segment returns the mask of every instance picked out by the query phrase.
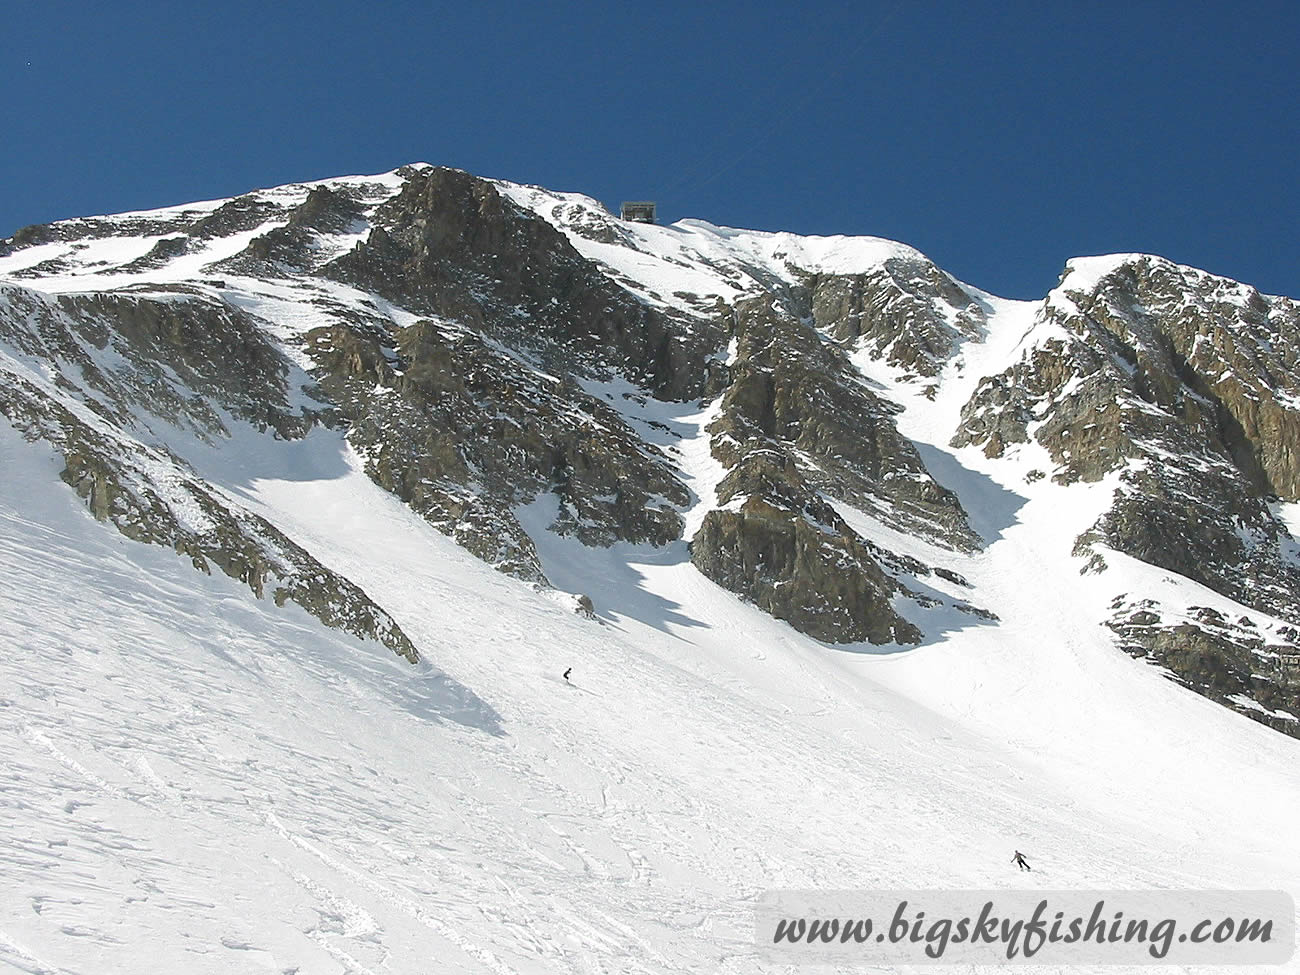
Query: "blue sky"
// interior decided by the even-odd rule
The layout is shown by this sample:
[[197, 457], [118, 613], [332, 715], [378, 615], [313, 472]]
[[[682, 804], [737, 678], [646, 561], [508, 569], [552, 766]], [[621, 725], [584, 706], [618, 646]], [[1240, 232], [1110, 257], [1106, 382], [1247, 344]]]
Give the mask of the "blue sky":
[[7, 0], [0, 10], [0, 236], [28, 223], [232, 195], [258, 186], [387, 169], [419, 160], [592, 195], [615, 207], [621, 199], [655, 199], [667, 221], [690, 215], [733, 226], [815, 233], [873, 234], [910, 242], [963, 280], [1011, 297], [1039, 297], [1055, 284], [1064, 260], [1078, 254], [1147, 250], [1300, 298], [1300, 88], [1296, 68], [1300, 4], [1160, 2], [847, 3], [775, 4], [733, 2], [632, 4], [416, 3], [170, 3]]

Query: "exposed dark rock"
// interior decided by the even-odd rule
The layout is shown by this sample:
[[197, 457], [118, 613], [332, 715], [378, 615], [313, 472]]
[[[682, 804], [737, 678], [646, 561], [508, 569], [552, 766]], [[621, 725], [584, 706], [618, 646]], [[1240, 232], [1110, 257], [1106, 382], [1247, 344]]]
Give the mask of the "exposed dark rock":
[[[6, 417], [64, 454], [64, 476], [95, 514], [131, 537], [176, 547], [205, 569], [215, 564], [259, 594], [301, 602], [324, 619], [371, 636], [386, 626], [342, 580], [310, 585], [311, 565], [268, 525], [237, 508], [161, 447], [178, 428], [210, 441], [223, 437], [232, 418], [280, 438], [299, 437], [315, 424], [343, 425], [369, 476], [488, 563], [542, 585], [546, 578], [523, 520], [595, 545], [674, 542], [693, 499], [671, 458], [680, 428], [656, 420], [653, 400], [720, 400], [709, 446], [727, 471], [690, 547], [692, 561], [711, 579], [822, 641], [911, 642], [921, 634], [895, 607], [948, 607], [983, 621], [994, 615], [949, 595], [967, 580], [872, 541], [899, 532], [959, 551], [980, 546], [955, 496], [935, 482], [893, 420], [897, 410], [852, 363], [882, 359], [931, 399], [965, 343], [982, 340], [991, 303], [901, 248], [859, 274], [814, 273], [781, 248], [752, 259], [741, 250], [681, 252], [717, 281], [715, 290], [658, 294], [658, 284], [582, 256], [567, 237], [661, 254], [600, 207], [438, 168], [411, 165], [391, 178], [251, 193], [220, 205], [23, 227], [0, 250], [57, 244], [15, 277], [141, 273], [203, 250], [211, 240], [260, 229], [243, 250], [204, 271], [274, 279], [276, 294], [301, 294], [302, 310], [269, 328], [201, 288], [175, 285], [53, 297], [1, 289], [0, 336], [17, 355], [54, 364], [47, 387], [11, 383], [2, 394]], [[952, 440], [1001, 457], [1034, 440], [1052, 458], [1023, 476], [1065, 484], [1114, 478], [1110, 506], [1074, 547], [1094, 573], [1121, 552], [1208, 586], [1242, 606], [1229, 615], [1209, 607], [1125, 606], [1113, 625], [1131, 651], [1145, 654], [1203, 693], [1293, 734], [1297, 636], [1300, 632], [1300, 548], [1277, 515], [1277, 501], [1300, 499], [1300, 312], [1295, 303], [1151, 257], [1077, 264], [1045, 302], [1016, 362], [978, 383]], [[107, 236], [161, 237], [140, 259], [113, 266], [89, 242]], [[309, 359], [318, 408], [289, 393], [299, 349]], [[366, 234], [349, 252], [341, 236]], [[225, 291], [225, 276], [199, 280]]]
[[366, 242], [324, 267], [322, 274], [365, 288], [415, 310], [453, 320], [488, 333], [529, 351], [545, 369], [594, 376], [616, 371], [638, 385], [664, 398], [683, 399], [708, 393], [711, 384], [707, 358], [726, 341], [722, 326], [692, 321], [691, 328], [635, 300], [576, 252], [566, 237], [542, 219], [510, 202], [489, 182], [455, 170], [437, 168], [412, 172], [402, 191], [372, 214], [374, 228]]
[[160, 266], [188, 252], [191, 240], [185, 236], [162, 238], [144, 255], [119, 267], [111, 269], [111, 273], [133, 273]]
[[869, 273], [853, 275], [815, 275], [807, 281], [812, 296], [811, 309], [815, 323], [842, 343], [868, 351], [872, 356], [921, 376], [935, 377], [961, 341], [981, 336], [985, 319], [981, 306], [932, 263], [919, 257], [914, 260], [890, 258]]
[[234, 417], [287, 439], [301, 436], [314, 421], [313, 416], [291, 411], [287, 404], [289, 366], [282, 354], [248, 315], [206, 295], [184, 291], [172, 293], [92, 292], [46, 296], [26, 289], [0, 287], [0, 337], [30, 356], [66, 363], [69, 367], [58, 381], [67, 383], [71, 372], [88, 408], [127, 430], [153, 421], [186, 426], [201, 436], [224, 435], [226, 429], [216, 408], [227, 410]]
[[1211, 608], [1190, 608], [1198, 621], [1164, 622], [1161, 614], [1139, 604], [1122, 606], [1120, 612], [1108, 623], [1125, 651], [1166, 668], [1174, 679], [1193, 690], [1286, 734], [1300, 737], [1300, 647], [1293, 642], [1293, 636], [1278, 631], [1266, 636], [1247, 618], [1235, 623]]
[[[1275, 497], [1296, 498], [1300, 435], [1300, 321], [1294, 301], [1261, 296], [1252, 288], [1155, 258], [1140, 257], [1121, 262], [1080, 289], [1069, 271], [1039, 314], [1048, 336], [1003, 374], [985, 379], [967, 405], [954, 444], [978, 443], [992, 456], [1028, 439], [1030, 426], [1057, 466], [1056, 481], [1095, 480], [1120, 471], [1111, 506], [1074, 546], [1096, 571], [1106, 567], [1103, 545], [1189, 578], [1256, 610], [1293, 622], [1300, 620], [1300, 567], [1294, 542], [1272, 511]], [[1287, 733], [1297, 734], [1297, 723], [1273, 713], [1280, 710], [1296, 714], [1295, 657], [1265, 650], [1252, 626], [1226, 626], [1207, 608], [1192, 622], [1162, 625], [1145, 609], [1113, 623], [1129, 650], [1164, 664], [1188, 686]]]
[[381, 643], [415, 663], [420, 654], [399, 626], [355, 585], [323, 566], [261, 517], [233, 505], [191, 474], [175, 456], [90, 423], [85, 418], [18, 377], [10, 376], [0, 387], [0, 413], [29, 439], [42, 439], [60, 452], [66, 464], [60, 475], [85, 501], [92, 514], [132, 540], [167, 546], [188, 557], [198, 570], [209, 573], [211, 565], [248, 586], [258, 599], [270, 596], [279, 605], [292, 600], [327, 625]]
[[365, 211], [362, 205], [348, 196], [324, 186], [317, 186], [310, 191], [305, 201], [290, 214], [287, 227], [298, 228], [336, 234], [352, 230], [364, 217]]
[[61, 258], [51, 258], [14, 272], [12, 277], [19, 279], [37, 279], [48, 276], [57, 275], [69, 271], [72, 266], [69, 262]]
[[42, 225], [28, 225], [17, 230], [10, 239], [10, 243], [15, 249], [47, 243], [61, 239], [58, 225], [44, 224]]
[[775, 505], [760, 495], [751, 495], [737, 509], [709, 511], [691, 544], [693, 563], [709, 578], [811, 636], [829, 642], [916, 643], [921, 632], [893, 611], [889, 599], [900, 587], [881, 570], [862, 543], [826, 506], [821, 513], [835, 519], [823, 527], [808, 516], [808, 512]]
[[972, 550], [979, 544], [955, 495], [933, 482], [912, 444], [899, 434], [891, 416], [897, 408], [873, 395], [839, 349], [824, 342], [815, 331], [765, 297], [739, 302], [736, 308], [737, 359], [730, 367], [720, 418], [712, 425], [714, 455], [728, 467], [734, 467], [755, 450], [779, 450], [805, 461], [799, 466], [810, 483], [904, 530], [917, 532], [953, 547]]
[[49, 224], [30, 225], [19, 229], [8, 240], [8, 246], [13, 250], [49, 243], [91, 240], [117, 236], [159, 236], [181, 232], [194, 219], [195, 214], [181, 211], [167, 216], [140, 215], [130, 216], [76, 218]]
[[254, 276], [289, 277], [309, 270], [314, 266], [313, 254], [318, 237], [311, 231], [300, 227], [283, 226], [273, 229], [252, 239], [242, 252], [207, 266], [208, 271]]
[[[1300, 420], [1300, 318], [1294, 301], [1261, 296], [1251, 288], [1156, 258], [1135, 256], [1077, 288], [1069, 271], [1038, 314], [1045, 336], [1005, 373], [983, 380], [965, 409], [954, 444], [980, 443], [991, 456], [1028, 439], [1031, 422], [1035, 440], [1051, 452], [1057, 482], [1095, 481], [1118, 470], [1118, 486], [1109, 509], [1077, 541], [1074, 552], [1104, 571], [1103, 545], [1192, 579], [1251, 608], [1290, 620], [1300, 620], [1300, 568], [1290, 536], [1271, 510], [1276, 497], [1295, 498]], [[1259, 681], [1237, 685], [1237, 692], [1259, 701]], [[1220, 634], [1215, 640], [1233, 642], [1237, 636]]]
[[284, 207], [250, 194], [234, 198], [224, 203], [215, 210], [194, 222], [186, 230], [192, 238], [205, 239], [228, 236], [232, 234], [251, 230], [283, 212]]
[[808, 634], [830, 642], [917, 642], [921, 631], [898, 615], [889, 600], [909, 591], [884, 569], [925, 576], [930, 569], [867, 544], [844, 521], [821, 492], [845, 499], [886, 521], [957, 547], [972, 548], [978, 544], [955, 497], [932, 481], [911, 444], [898, 434], [892, 420], [893, 409], [867, 390], [839, 350], [825, 343], [811, 327], [766, 297], [739, 302], [736, 309], [737, 352], [718, 419], [711, 426], [713, 454], [731, 470], [717, 488], [717, 500], [724, 510], [709, 512], [691, 543], [692, 561], [705, 575]]
[[368, 474], [483, 559], [512, 574], [531, 579], [543, 578], [532, 543], [515, 518], [514, 509], [544, 493], [554, 494], [560, 507], [553, 529], [597, 546], [621, 540], [662, 545], [681, 536], [681, 519], [675, 508], [686, 505], [690, 497], [661, 451], [641, 441], [618, 414], [571, 383], [549, 377], [465, 331], [423, 321], [388, 335], [345, 326], [310, 333], [310, 351], [319, 365], [315, 378], [350, 423], [349, 439], [366, 460]]
[[243, 274], [285, 277], [313, 270], [323, 260], [318, 255], [321, 236], [362, 229], [365, 224], [365, 207], [344, 194], [322, 186], [311, 190], [304, 202], [290, 212], [286, 224], [253, 238], [241, 253], [211, 265], [210, 269]]
[[1038, 344], [1005, 373], [984, 380], [966, 407], [954, 444], [982, 443], [993, 456], [1007, 443], [1024, 441], [1030, 419], [1042, 420], [1036, 436], [1061, 467], [1057, 480], [1096, 480], [1184, 428], [1192, 440], [1237, 468], [1258, 493], [1296, 498], [1300, 477], [1300, 376], [1300, 309], [1286, 298], [1265, 298], [1244, 285], [1145, 256], [1120, 265], [1087, 292], [1072, 290], [1070, 274], [1044, 305], [1041, 320], [1063, 334]]
[[939, 567], [934, 569], [934, 574], [948, 581], [965, 588], [971, 588], [971, 584], [963, 577], [954, 571], [945, 568]]

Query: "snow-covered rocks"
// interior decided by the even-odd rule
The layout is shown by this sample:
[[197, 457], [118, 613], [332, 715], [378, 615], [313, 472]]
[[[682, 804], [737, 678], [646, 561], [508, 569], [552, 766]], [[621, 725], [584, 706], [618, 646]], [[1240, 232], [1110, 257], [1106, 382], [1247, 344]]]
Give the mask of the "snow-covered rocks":
[[[8, 292], [30, 319], [59, 319], [60, 327], [10, 332], [30, 371], [53, 357], [65, 393], [182, 470], [168, 481], [202, 487], [186, 469], [193, 441], [229, 435], [229, 418], [291, 443], [320, 428], [341, 428], [368, 475], [482, 560], [526, 582], [547, 583], [549, 537], [685, 553], [708, 578], [826, 642], [917, 642], [948, 632], [946, 612], [997, 614], [980, 595], [931, 587], [937, 571], [963, 574], [962, 555], [991, 542], [971, 527], [985, 517], [952, 489], [951, 464], [982, 449], [997, 481], [1020, 491], [1044, 476], [1066, 486], [1116, 478], [1109, 501], [1058, 557], [1101, 572], [1122, 552], [1285, 622], [1300, 612], [1300, 576], [1290, 535], [1272, 514], [1273, 497], [1294, 498], [1298, 481], [1300, 327], [1294, 302], [1142, 254], [1074, 259], [1043, 303], [1009, 303], [954, 280], [912, 247], [876, 238], [812, 237], [731, 229], [689, 220], [667, 227], [621, 222], [592, 199], [419, 164], [386, 174], [258, 190], [234, 199], [26, 228], [4, 243], [0, 276], [50, 294]], [[97, 513], [109, 517], [107, 466], [76, 455], [67, 475]], [[709, 424], [692, 426], [673, 419], [708, 407]], [[260, 577], [241, 560], [236, 575]]]

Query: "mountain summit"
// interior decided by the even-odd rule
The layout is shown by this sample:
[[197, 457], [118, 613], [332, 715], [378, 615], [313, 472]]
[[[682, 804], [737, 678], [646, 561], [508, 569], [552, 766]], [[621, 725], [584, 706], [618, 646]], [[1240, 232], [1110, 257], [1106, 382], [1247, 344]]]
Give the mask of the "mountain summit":
[[[996, 626], [1004, 613], [965, 577], [999, 534], [962, 488], [992, 476], [1010, 507], [1042, 495], [1055, 508], [1093, 507], [1067, 552], [1045, 553], [1098, 580], [1055, 579], [1070, 590], [1112, 589], [1104, 619], [1119, 647], [1159, 663], [1185, 684], [1280, 730], [1300, 734], [1300, 572], [1289, 527], [1300, 492], [1300, 315], [1294, 302], [1146, 254], [1072, 260], [1042, 303], [1002, 301], [955, 280], [911, 247], [875, 238], [813, 238], [733, 230], [687, 220], [667, 228], [616, 219], [594, 200], [415, 164], [388, 174], [274, 188], [223, 201], [23, 228], [3, 243], [2, 336], [11, 350], [59, 371], [41, 382], [12, 361], [2, 411], [27, 436], [53, 442], [66, 458], [62, 478], [128, 537], [165, 543], [274, 595], [415, 657], [401, 630], [343, 579], [306, 585], [309, 557], [212, 491], [193, 471], [177, 434], [209, 443], [230, 436], [229, 419], [290, 442], [320, 426], [343, 431], [369, 477], [480, 558], [525, 581], [553, 586], [541, 549], [563, 538], [591, 547], [649, 545], [814, 638], [836, 644], [917, 645], [955, 629]], [[999, 462], [977, 472], [953, 449], [971, 446]]]

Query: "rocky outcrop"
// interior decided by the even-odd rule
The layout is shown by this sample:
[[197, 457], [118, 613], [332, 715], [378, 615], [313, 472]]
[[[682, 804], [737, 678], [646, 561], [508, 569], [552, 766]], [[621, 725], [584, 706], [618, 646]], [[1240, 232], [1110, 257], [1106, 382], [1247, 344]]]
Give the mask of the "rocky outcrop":
[[[207, 402], [282, 436], [295, 436], [313, 422], [343, 423], [370, 476], [475, 554], [511, 574], [544, 584], [545, 572], [515, 512], [546, 494], [558, 501], [550, 529], [596, 546], [622, 541], [663, 545], [678, 538], [691, 497], [667, 453], [638, 434], [620, 410], [621, 396], [706, 397], [726, 391], [713, 451], [732, 470], [723, 501], [734, 509], [711, 515], [692, 557], [722, 583], [828, 640], [914, 640], [919, 635], [889, 605], [906, 588], [881, 565], [898, 565], [847, 527], [822, 496], [841, 498], [889, 524], [964, 549], [977, 544], [954, 497], [932, 482], [911, 445], [893, 428], [892, 407], [869, 392], [844, 354], [821, 336], [833, 330], [846, 347], [891, 336], [890, 349], [946, 355], [954, 322], [972, 329], [977, 306], [933, 265], [899, 259], [875, 276], [787, 280], [748, 265], [722, 269], [731, 280], [770, 287], [770, 296], [728, 307], [715, 299], [673, 308], [619, 286], [618, 275], [578, 253], [565, 234], [485, 181], [448, 168], [408, 167], [388, 196], [336, 186], [240, 196], [192, 220], [122, 272], [146, 270], [216, 239], [272, 223], [238, 254], [205, 267], [205, 272], [301, 282], [318, 275], [423, 314], [424, 319], [385, 315], [373, 301], [331, 305], [330, 322], [300, 336], [322, 409], [292, 416], [280, 408], [285, 390], [245, 338], [262, 334], [257, 323], [212, 297], [177, 292], [172, 322], [142, 320], [164, 304], [115, 294], [119, 307], [64, 309], [71, 320], [122, 321], [117, 345], [143, 353], [128, 382], [99, 375], [97, 404], [123, 423], [133, 414], [174, 418], [207, 436], [221, 436], [223, 416]], [[784, 555], [777, 586], [746, 585], [720, 568], [726, 546], [750, 549], [761, 533]], [[223, 359], [243, 376], [248, 399], [237, 398], [228, 377], [205, 374], [200, 364]], [[603, 240], [629, 242], [617, 221], [602, 212], [587, 230]], [[144, 375], [150, 357], [186, 366], [177, 377]], [[191, 343], [204, 334], [230, 349], [168, 348], [163, 336]], [[368, 229], [365, 240], [341, 255], [337, 238]], [[720, 353], [732, 335], [741, 348], [730, 368]], [[762, 458], [774, 450], [784, 458], [779, 468], [765, 469]], [[92, 373], [100, 357], [73, 349]], [[743, 509], [743, 524], [712, 535]], [[322, 309], [335, 299], [312, 295]]]
[[[1300, 626], [1300, 548], [1287, 532], [1277, 502], [1300, 498], [1300, 312], [1295, 303], [1153, 257], [1074, 260], [1030, 328], [1000, 300], [957, 282], [916, 251], [887, 241], [735, 231], [691, 221], [669, 229], [626, 224], [589, 198], [476, 178], [457, 170], [415, 165], [387, 175], [255, 191], [225, 202], [24, 228], [0, 246], [9, 279], [58, 278], [59, 297], [0, 287], [0, 339], [18, 360], [51, 364], [8, 390], [5, 414], [62, 451], [65, 477], [96, 514], [132, 537], [160, 543], [364, 633], [383, 627], [329, 607], [363, 602], [331, 581], [313, 597], [302, 555], [188, 471], [175, 445], [223, 439], [235, 422], [290, 440], [321, 424], [343, 429], [370, 477], [477, 556], [513, 575], [546, 586], [545, 571], [525, 523], [593, 545], [675, 543], [691, 521], [690, 560], [710, 579], [824, 642], [912, 643], [962, 621], [948, 610], [991, 621], [958, 573], [921, 564], [916, 551], [966, 553], [981, 546], [955, 496], [931, 478], [913, 444], [899, 433], [885, 381], [932, 399], [967, 369], [964, 350], [1013, 317], [1020, 345], [968, 398], [952, 442], [1003, 458], [1032, 443], [1051, 457], [1019, 478], [1113, 484], [1109, 507], [1075, 542], [1082, 569], [1103, 574], [1119, 552], [1212, 589], [1272, 634], [1261, 644], [1244, 623], [1217, 627], [1187, 607], [1167, 609], [1156, 623], [1117, 607], [1116, 637], [1205, 694], [1289, 731], [1295, 642], [1277, 627]], [[694, 411], [713, 403], [708, 447], [723, 472], [714, 497], [696, 498], [702, 471], [678, 469], [690, 423], [662, 422]], [[140, 444], [148, 463], [122, 460]]]
[[[311, 336], [322, 390], [349, 417], [351, 437], [372, 476], [478, 555], [523, 578], [542, 579], [542, 570], [512, 510], [546, 491], [558, 495], [560, 515], [551, 529], [597, 545], [619, 540], [664, 544], [678, 536], [687, 493], [665, 457], [638, 438], [617, 413], [582, 392], [577, 382], [615, 374], [662, 397], [697, 395], [725, 386], [721, 417], [712, 429], [715, 455], [735, 473], [729, 483], [748, 486], [738, 510], [710, 513], [692, 543], [692, 559], [708, 576], [808, 631], [830, 640], [915, 640], [920, 634], [893, 611], [888, 601], [903, 588], [882, 571], [865, 543], [833, 513], [810, 521], [806, 513], [827, 507], [819, 491], [844, 498], [887, 521], [967, 549], [977, 544], [955, 497], [935, 484], [890, 418], [891, 408], [869, 393], [845, 358], [802, 321], [767, 298], [739, 303], [727, 322], [672, 316], [632, 297], [579, 255], [556, 228], [513, 204], [491, 184], [449, 169], [409, 172], [404, 190], [374, 212], [368, 241], [325, 267], [321, 273], [438, 317], [384, 334], [349, 328]], [[726, 565], [730, 552], [778, 552], [771, 579], [744, 579]], [[758, 473], [753, 459], [775, 449], [790, 460], [781, 479]], [[741, 348], [730, 368], [717, 357], [726, 325]], [[944, 296], [957, 300], [952, 283], [944, 278]]]
[[813, 636], [829, 642], [912, 643], [920, 639], [920, 630], [897, 614], [891, 601], [909, 590], [881, 567], [886, 554], [854, 533], [823, 495], [842, 499], [890, 524], [961, 549], [978, 546], [956, 497], [932, 481], [911, 444], [899, 434], [892, 420], [893, 408], [870, 393], [838, 347], [825, 343], [813, 328], [770, 297], [738, 302], [735, 313], [736, 352], [718, 419], [710, 426], [713, 455], [730, 470], [716, 490], [720, 510], [709, 512], [691, 543], [692, 561], [709, 578]]
[[167, 546], [189, 558], [195, 568], [209, 574], [214, 566], [247, 586], [258, 600], [269, 596], [277, 605], [294, 602], [326, 624], [365, 639], [373, 639], [414, 663], [420, 654], [400, 627], [357, 586], [324, 566], [262, 518], [233, 504], [189, 472], [174, 454], [123, 436], [93, 414], [62, 402], [22, 378], [9, 373], [0, 387], [0, 414], [30, 440], [44, 441], [62, 455], [65, 465], [59, 476], [80, 495], [93, 515], [134, 541]]
[[709, 356], [726, 343], [723, 324], [694, 320], [689, 326], [634, 299], [575, 251], [567, 238], [545, 221], [502, 196], [492, 183], [455, 170], [435, 168], [410, 171], [402, 191], [378, 208], [370, 219], [374, 227], [366, 241], [322, 269], [322, 274], [375, 293], [414, 311], [454, 321], [509, 343], [550, 371], [594, 377], [617, 374], [660, 397], [683, 400], [710, 392]]
[[814, 274], [805, 282], [811, 294], [811, 312], [816, 325], [842, 343], [914, 376], [934, 378], [963, 341], [981, 337], [986, 313], [971, 296], [931, 262], [917, 259], [889, 258], [869, 272], [860, 274]]
[[0, 339], [33, 359], [57, 362], [63, 367], [55, 382], [83, 391], [84, 403], [104, 419], [130, 431], [177, 424], [205, 438], [226, 433], [219, 409], [261, 430], [269, 429], [286, 439], [301, 436], [325, 409], [315, 413], [290, 410], [287, 400], [289, 364], [250, 316], [216, 299], [184, 289], [164, 293], [98, 292], [48, 296], [24, 289], [0, 286]]
[[811, 490], [789, 460], [761, 453], [745, 459], [720, 486], [719, 499], [725, 507], [709, 512], [691, 542], [692, 561], [705, 576], [813, 637], [829, 642], [916, 643], [922, 633], [896, 613], [890, 600], [905, 590], [885, 573], [867, 545], [817, 493]]
[[253, 238], [241, 253], [210, 265], [209, 270], [216, 272], [275, 277], [288, 277], [314, 270], [334, 255], [328, 249], [322, 253], [322, 239], [329, 235], [360, 231], [366, 227], [366, 208], [347, 194], [319, 185], [309, 192], [304, 202], [289, 212], [285, 224]]
[[1118, 485], [1111, 508], [1079, 541], [1080, 554], [1099, 543], [1187, 576], [1261, 611], [1300, 613], [1300, 572], [1282, 549], [1287, 533], [1271, 514], [1271, 498], [1293, 496], [1295, 472], [1291, 431], [1300, 423], [1300, 382], [1290, 373], [1300, 341], [1300, 323], [1294, 302], [1265, 298], [1245, 286], [1147, 256], [1118, 262], [1099, 276], [1085, 261], [1082, 270], [1071, 269], [1040, 312], [1038, 329], [1047, 335], [1006, 372], [983, 381], [966, 407], [954, 444], [977, 443], [993, 456], [1031, 436], [1052, 454], [1058, 482], [1093, 481], [1118, 471]]
[[1266, 298], [1248, 286], [1142, 255], [1119, 263], [1098, 276], [1068, 269], [1059, 288], [1048, 297], [1039, 316], [1038, 341], [1006, 372], [983, 380], [965, 409], [954, 444], [980, 443], [994, 457], [1009, 443], [1025, 441], [1032, 421], [1035, 440], [1046, 446], [1059, 466], [1059, 481], [1096, 480], [1184, 430], [1188, 439], [1236, 467], [1258, 493], [1297, 498], [1300, 452], [1293, 446], [1300, 431], [1300, 380], [1296, 371], [1300, 326], [1300, 309], [1285, 298]]
[[531, 541], [514, 516], [515, 509], [546, 492], [559, 499], [559, 515], [551, 530], [574, 535], [588, 545], [606, 545], [618, 540], [662, 545], [681, 536], [680, 509], [690, 497], [661, 450], [640, 440], [619, 414], [569, 380], [557, 379], [532, 368], [477, 335], [450, 324], [424, 320], [402, 329], [380, 331], [341, 326], [309, 333], [310, 353], [318, 365], [315, 375], [321, 389], [349, 422], [349, 440], [365, 459], [368, 474], [474, 553], [510, 574], [537, 581], [545, 580]]
[[163, 266], [172, 260], [187, 253], [190, 248], [190, 239], [184, 236], [162, 238], [144, 255], [117, 268], [110, 269], [112, 273], [136, 273]]
[[[1106, 549], [1115, 550], [1196, 581], [1252, 610], [1300, 623], [1300, 568], [1288, 530], [1273, 515], [1273, 501], [1295, 498], [1300, 419], [1300, 378], [1295, 371], [1300, 347], [1300, 321], [1294, 301], [1265, 297], [1247, 286], [1150, 256], [1074, 262], [1038, 314], [1037, 339], [1008, 371], [983, 381], [967, 405], [954, 444], [979, 443], [991, 457], [1032, 438], [1050, 452], [1060, 484], [1117, 477], [1112, 503], [1074, 548], [1094, 572], [1106, 568]], [[1127, 647], [1139, 647], [1190, 685], [1221, 699], [1228, 680], [1234, 693], [1257, 704], [1286, 698], [1285, 681], [1274, 671], [1249, 664], [1259, 648], [1239, 631], [1217, 631], [1207, 636], [1195, 623], [1145, 630], [1122, 623]]]
[[1292, 626], [1262, 626], [1246, 615], [1234, 619], [1211, 607], [1195, 606], [1174, 613], [1151, 598], [1132, 602], [1121, 598], [1116, 601], [1116, 614], [1108, 624], [1125, 651], [1165, 668], [1176, 681], [1253, 719], [1292, 736], [1300, 737], [1300, 630]]
[[343, 233], [360, 229], [365, 217], [366, 209], [360, 202], [341, 190], [319, 185], [311, 189], [303, 203], [294, 209], [290, 215], [287, 224], [288, 228], [308, 230], [324, 233]]
[[979, 544], [956, 497], [931, 479], [914, 446], [899, 433], [892, 419], [898, 408], [872, 393], [842, 352], [773, 299], [761, 298], [739, 302], [735, 310], [736, 356], [728, 371], [729, 383], [723, 396], [721, 414], [710, 429], [714, 435], [713, 452], [727, 468], [735, 468], [756, 452], [775, 451], [791, 459], [810, 484], [871, 514], [886, 523], [960, 549], [974, 549]]
[[323, 566], [264, 519], [240, 507], [192, 472], [180, 457], [156, 442], [170, 429], [183, 428], [205, 439], [228, 435], [222, 414], [286, 439], [302, 435], [320, 416], [293, 412], [287, 407], [287, 363], [247, 315], [207, 297], [185, 293], [148, 296], [123, 292], [49, 296], [6, 286], [0, 289], [0, 341], [18, 354], [53, 366], [48, 384], [41, 386], [0, 359], [0, 414], [28, 438], [50, 444], [64, 459], [61, 477], [85, 502], [92, 514], [133, 540], [172, 547], [205, 573], [214, 567], [247, 585], [256, 597], [296, 603], [328, 625], [380, 642], [414, 663], [419, 653], [395, 622], [352, 583]]
[[50, 243], [92, 240], [118, 236], [163, 236], [183, 232], [199, 215], [199, 211], [181, 211], [162, 216], [151, 214], [125, 215], [108, 218], [100, 217], [78, 218], [47, 224], [29, 225], [19, 229], [2, 243], [12, 251]]
[[188, 236], [201, 240], [224, 237], [237, 233], [249, 231], [284, 213], [284, 206], [276, 202], [254, 194], [247, 194], [227, 201], [216, 209], [189, 225], [186, 229]]

